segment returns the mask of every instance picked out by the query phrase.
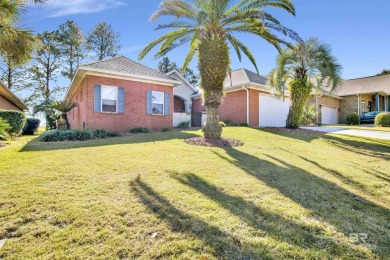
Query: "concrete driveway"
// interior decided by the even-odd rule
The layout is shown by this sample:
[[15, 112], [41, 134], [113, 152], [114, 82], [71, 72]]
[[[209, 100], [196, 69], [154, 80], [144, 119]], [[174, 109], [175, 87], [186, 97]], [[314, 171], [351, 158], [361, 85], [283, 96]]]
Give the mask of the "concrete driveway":
[[390, 132], [385, 132], [369, 130], [348, 129], [343, 128], [339, 128], [319, 127], [302, 127], [300, 128], [307, 129], [308, 129], [322, 132], [347, 135], [362, 137], [375, 138], [377, 139], [390, 140]]

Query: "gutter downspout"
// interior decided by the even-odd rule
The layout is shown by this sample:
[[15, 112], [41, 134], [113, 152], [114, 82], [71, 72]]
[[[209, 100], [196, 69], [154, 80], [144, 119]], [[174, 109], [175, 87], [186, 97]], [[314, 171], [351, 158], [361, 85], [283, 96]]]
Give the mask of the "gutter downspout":
[[249, 117], [249, 91], [247, 87], [243, 86], [243, 88], [246, 92], [246, 112], [247, 124], [249, 127], [249, 120], [250, 122]]

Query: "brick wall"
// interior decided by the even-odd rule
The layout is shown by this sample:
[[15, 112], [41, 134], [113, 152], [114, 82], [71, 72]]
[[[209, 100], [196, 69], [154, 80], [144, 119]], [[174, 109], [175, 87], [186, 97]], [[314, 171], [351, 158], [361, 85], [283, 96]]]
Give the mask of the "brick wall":
[[[220, 120], [223, 121], [229, 120], [237, 124], [243, 123], [247, 123], [247, 94], [246, 90], [240, 90], [238, 91], [228, 92], [224, 98], [222, 103], [219, 109]], [[249, 89], [249, 125], [255, 127], [259, 126], [259, 94], [264, 92], [252, 89]], [[194, 112], [201, 112], [205, 110], [203, 103], [202, 98], [198, 98], [193, 100], [192, 106]]]
[[[173, 120], [173, 87], [148, 83], [117, 79], [94, 76], [86, 76], [72, 98], [73, 101], [80, 103], [80, 107], [75, 109], [68, 115], [72, 127], [78, 129], [82, 129], [85, 122], [85, 128], [92, 129], [99, 129], [114, 130], [124, 132], [128, 132], [130, 128], [139, 127], [146, 127], [153, 130], [159, 130], [164, 127], [171, 127]], [[94, 85], [103, 85], [123, 87], [125, 94], [125, 113], [108, 113], [94, 112]], [[146, 115], [146, 90], [166, 92], [170, 93], [171, 98], [170, 103], [170, 115]], [[83, 92], [82, 98], [80, 92]]]
[[7, 99], [4, 96], [0, 95], [0, 109], [7, 110], [13, 110], [22, 111], [22, 110]]
[[[364, 113], [362, 112], [369, 112], [369, 103], [367, 102], [371, 102], [371, 111], [375, 111], [376, 110], [375, 103], [375, 99], [373, 99], [372, 94], [367, 94], [363, 95], [360, 95], [360, 114]], [[362, 101], [365, 101], [366, 103], [366, 109], [367, 110], [363, 111], [362, 105]]]
[[[323, 95], [323, 96], [318, 97], [318, 106], [325, 106], [334, 108], [339, 109], [341, 106], [340, 100], [332, 97]], [[315, 96], [312, 96], [309, 100], [307, 104], [307, 105], [311, 105], [312, 104], [316, 105], [316, 100]], [[318, 118], [320, 124], [322, 116], [321, 113], [321, 109], [318, 108], [320, 107], [316, 107], [316, 111], [318, 111]], [[338, 122], [340, 122], [341, 118], [341, 111], [338, 111]]]
[[[230, 92], [226, 94], [218, 110], [219, 116], [220, 121], [224, 121], [229, 120], [237, 124], [246, 123], [246, 90], [240, 90], [238, 91]], [[197, 98], [193, 100], [192, 107], [193, 111], [197, 113], [205, 111], [207, 109], [203, 106], [203, 102], [202, 98]]]
[[355, 94], [354, 96], [345, 96], [340, 104], [340, 122], [342, 123], [346, 123], [346, 118], [348, 114], [353, 113], [353, 112], [358, 113], [358, 98]]

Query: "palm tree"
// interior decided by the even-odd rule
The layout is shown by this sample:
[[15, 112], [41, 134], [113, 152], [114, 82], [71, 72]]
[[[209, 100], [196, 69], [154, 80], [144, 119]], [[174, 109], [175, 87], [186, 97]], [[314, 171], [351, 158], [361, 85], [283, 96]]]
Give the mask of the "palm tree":
[[229, 0], [164, 0], [157, 11], [149, 18], [152, 22], [163, 16], [170, 16], [174, 18], [173, 22], [158, 26], [157, 29], [163, 29], [168, 28], [172, 30], [146, 46], [138, 56], [141, 61], [153, 48], [160, 44], [162, 45], [156, 55], [156, 58], [162, 57], [174, 49], [188, 43], [190, 47], [181, 69], [183, 73], [191, 61], [197, 54], [198, 58], [198, 67], [201, 77], [201, 84], [203, 91], [204, 106], [206, 106], [207, 118], [206, 123], [202, 129], [206, 138], [220, 138], [222, 129], [218, 121], [218, 108], [221, 103], [224, 92], [223, 83], [228, 72], [230, 63], [229, 44], [232, 46], [241, 61], [242, 54], [248, 57], [258, 72], [255, 59], [247, 46], [236, 37], [233, 33], [248, 33], [262, 38], [281, 51], [280, 44], [289, 45], [286, 41], [278, 37], [274, 32], [280, 32], [299, 41], [299, 36], [291, 30], [281, 25], [278, 20], [262, 9], [268, 7], [278, 7], [295, 16], [294, 5], [288, 0], [241, 0], [234, 4]]
[[[37, 40], [32, 31], [21, 27], [17, 27], [16, 24], [20, 21], [23, 14], [25, 13], [26, 1], [8, 0], [0, 0], [0, 55], [9, 60], [11, 59], [13, 64], [18, 65], [26, 63], [31, 58], [31, 54], [37, 42]], [[42, 4], [47, 2], [47, 0], [31, 0], [30, 2], [37, 4]]]
[[55, 115], [55, 110], [53, 107], [53, 101], [50, 99], [48, 98], [44, 100], [41, 103], [34, 106], [33, 111], [33, 116], [37, 115], [38, 114], [43, 114], [45, 115], [46, 123], [46, 130], [49, 130], [55, 128], [55, 126], [53, 123], [53, 121], [52, 116]]
[[74, 103], [73, 101], [69, 101], [65, 100], [61, 102], [56, 102], [52, 103], [52, 107], [60, 112], [61, 112], [61, 116], [64, 121], [65, 119], [67, 129], [70, 129], [70, 124], [67, 115], [67, 113], [73, 109], [73, 108], [78, 107], [78, 103]]
[[[37, 105], [33, 108], [33, 115], [35, 115], [39, 113], [41, 113], [45, 114], [46, 120], [46, 129], [52, 129], [51, 122], [57, 120], [57, 121], [61, 118], [65, 121], [67, 129], [70, 129], [70, 124], [67, 115], [67, 113], [73, 109], [73, 108], [78, 107], [78, 104], [73, 102], [74, 101], [66, 101], [66, 100], [61, 102], [57, 101], [53, 101], [49, 99], [45, 99], [43, 102]], [[56, 111], [59, 111], [61, 116], [57, 116]]]
[[317, 38], [310, 38], [308, 41], [298, 43], [291, 49], [286, 49], [277, 56], [276, 67], [269, 75], [269, 85], [274, 89], [277, 96], [281, 97], [285, 97], [285, 85], [288, 84], [288, 89], [290, 93], [290, 98], [291, 102], [288, 117], [286, 123], [286, 127], [291, 128], [298, 128], [303, 114], [304, 107], [314, 88], [318, 93], [323, 87], [332, 91], [340, 84], [342, 67], [337, 62], [335, 57], [331, 55], [331, 49], [329, 45], [320, 43]]

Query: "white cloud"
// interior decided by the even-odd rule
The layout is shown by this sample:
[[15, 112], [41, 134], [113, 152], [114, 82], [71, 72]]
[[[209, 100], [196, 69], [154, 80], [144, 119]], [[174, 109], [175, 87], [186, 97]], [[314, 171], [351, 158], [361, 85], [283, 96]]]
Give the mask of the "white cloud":
[[54, 17], [58, 17], [77, 14], [83, 14], [100, 12], [109, 9], [116, 8], [127, 5], [121, 0], [52, 0], [47, 4], [43, 6], [49, 11], [49, 16]]

